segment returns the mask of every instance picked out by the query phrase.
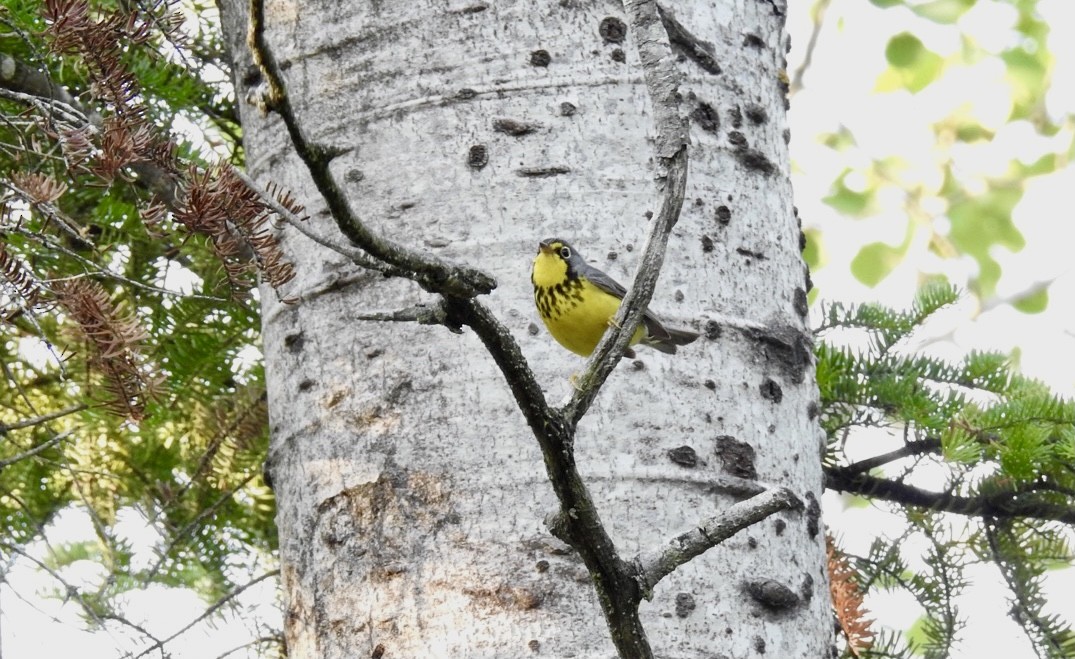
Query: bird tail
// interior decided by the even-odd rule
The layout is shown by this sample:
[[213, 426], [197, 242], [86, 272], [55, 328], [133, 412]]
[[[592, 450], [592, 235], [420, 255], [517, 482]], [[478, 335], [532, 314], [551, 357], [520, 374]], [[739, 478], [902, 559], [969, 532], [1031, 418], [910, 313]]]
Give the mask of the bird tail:
[[690, 330], [671, 328], [667, 328], [654, 318], [646, 320], [647, 331], [645, 336], [640, 342], [659, 351], [669, 354], [676, 354], [677, 346], [689, 344], [698, 338], [699, 334]]

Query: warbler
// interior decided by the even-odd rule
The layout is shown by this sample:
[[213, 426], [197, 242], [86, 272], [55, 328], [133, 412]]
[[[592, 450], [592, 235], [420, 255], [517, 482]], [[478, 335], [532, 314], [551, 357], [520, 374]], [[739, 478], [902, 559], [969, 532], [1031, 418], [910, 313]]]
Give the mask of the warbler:
[[[587, 263], [583, 256], [563, 239], [551, 238], [540, 242], [538, 252], [533, 262], [532, 277], [536, 306], [545, 326], [556, 341], [569, 350], [582, 356], [589, 356], [609, 326], [627, 291], [622, 285], [605, 273]], [[678, 346], [688, 344], [698, 338], [699, 334], [688, 330], [667, 328], [648, 308], [640, 324], [631, 338], [629, 345], [642, 344], [673, 355]], [[629, 347], [625, 352], [626, 357], [634, 357], [634, 352]]]

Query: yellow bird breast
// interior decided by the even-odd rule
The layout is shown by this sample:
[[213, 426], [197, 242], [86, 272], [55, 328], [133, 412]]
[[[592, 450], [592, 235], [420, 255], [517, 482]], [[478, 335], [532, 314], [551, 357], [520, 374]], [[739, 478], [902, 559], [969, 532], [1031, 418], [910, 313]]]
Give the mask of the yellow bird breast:
[[[566, 264], [552, 255], [539, 255], [534, 264], [533, 279], [535, 287], [535, 301], [544, 324], [555, 340], [569, 350], [582, 356], [589, 356], [609, 326], [609, 321], [618, 310], [621, 300], [596, 286], [587, 280], [579, 278], [571, 279], [566, 276]], [[644, 326], [639, 325], [629, 344], [636, 344], [643, 336]]]

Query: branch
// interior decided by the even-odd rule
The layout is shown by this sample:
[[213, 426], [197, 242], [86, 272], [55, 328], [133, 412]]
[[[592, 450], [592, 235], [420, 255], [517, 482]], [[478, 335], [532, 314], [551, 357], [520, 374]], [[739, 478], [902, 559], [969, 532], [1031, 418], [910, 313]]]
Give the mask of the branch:
[[346, 245], [339, 244], [311, 230], [306, 222], [293, 213], [240, 168], [232, 167], [231, 172], [252, 190], [286, 223], [303, 235], [317, 243], [349, 259], [358, 266], [383, 273], [387, 276], [405, 276], [406, 272], [389, 266], [382, 262], [372, 258], [362, 250]]
[[631, 34], [638, 47], [645, 80], [653, 108], [656, 133], [656, 151], [659, 173], [664, 178], [665, 188], [660, 210], [655, 218], [632, 283], [612, 323], [587, 362], [573, 397], [563, 409], [564, 416], [574, 425], [583, 417], [606, 379], [621, 358], [651, 299], [663, 261], [669, 235], [678, 220], [685, 194], [688, 167], [687, 150], [689, 139], [687, 120], [679, 112], [679, 73], [676, 69], [667, 34], [658, 15], [656, 3], [652, 0], [628, 0], [625, 4]]
[[832, 0], [819, 0], [812, 11], [813, 17], [813, 24], [811, 34], [805, 49], [805, 54], [800, 66], [796, 69], [789, 86], [789, 96], [793, 95], [803, 88], [803, 79], [807, 70], [811, 66], [813, 57], [824, 21], [825, 14]]
[[211, 504], [199, 512], [197, 516], [177, 532], [173, 534], [173, 538], [167, 547], [160, 553], [157, 561], [147, 573], [142, 583], [148, 585], [157, 575], [173, 550], [199, 527], [204, 520], [216, 513], [217, 509], [232, 499], [234, 495], [256, 477], [262, 474], [261, 470], [255, 470], [232, 488], [224, 492]]
[[459, 326], [450, 318], [444, 303], [427, 304], [421, 303], [400, 310], [377, 312], [368, 312], [355, 314], [352, 318], [358, 320], [388, 322], [415, 322], [420, 325], [442, 325], [447, 327], [455, 333], [461, 333]]
[[0, 435], [3, 435], [12, 430], [18, 430], [49, 422], [65, 416], [79, 412], [88, 408], [88, 404], [81, 403], [57, 411], [9, 424], [0, 423]]
[[928, 453], [933, 453], [939, 450], [942, 442], [937, 438], [927, 438], [919, 441], [909, 442], [900, 448], [890, 452], [862, 460], [840, 468], [843, 472], [852, 474], [869, 472], [873, 469], [903, 458]]
[[262, 0], [250, 0], [248, 43], [254, 60], [269, 86], [268, 106], [282, 118], [296, 152], [306, 166], [328, 209], [341, 231], [351, 242], [374, 258], [405, 272], [407, 276], [431, 292], [460, 297], [470, 297], [491, 292], [496, 286], [495, 280], [479, 270], [465, 266], [457, 266], [431, 254], [414, 251], [374, 233], [360, 218], [352, 207], [349, 199], [337, 182], [330, 168], [331, 162], [340, 153], [332, 148], [308, 140], [289, 100], [281, 70], [265, 38], [264, 6]]
[[125, 656], [137, 659], [163, 647], [168, 643], [188, 631], [200, 622], [213, 615], [216, 611], [246, 590], [267, 579], [279, 576], [281, 570], [272, 570], [241, 586], [237, 587], [219, 599], [199, 616], [182, 628], [166, 638], [159, 640], [132, 657], [131, 652]]
[[[61, 85], [39, 71], [4, 53], [0, 53], [0, 88], [11, 91], [6, 96], [23, 104], [36, 107], [56, 120], [76, 128], [91, 126], [98, 131], [103, 128], [104, 120], [101, 115], [86, 108]], [[151, 162], [142, 161], [128, 164], [128, 167], [147, 188], [161, 199], [171, 208], [176, 207], [178, 184], [174, 174]]]
[[23, 452], [2, 460], [0, 460], [0, 471], [8, 466], [43, 452], [67, 438], [74, 432], [72, 431], [65, 431], [42, 443], [34, 447]]
[[759, 522], [782, 510], [797, 510], [803, 507], [802, 503], [788, 488], [778, 488], [765, 491], [747, 500], [736, 503], [692, 529], [668, 541], [664, 546], [640, 553], [633, 559], [641, 589], [647, 599], [651, 598], [653, 587], [662, 579], [680, 566], [731, 537], [741, 530]]
[[825, 468], [825, 487], [840, 492], [847, 492], [871, 498], [894, 502], [903, 505], [923, 507], [932, 510], [976, 517], [1003, 519], [1020, 518], [1030, 518], [1075, 524], [1075, 506], [1068, 506], [1042, 500], [1024, 501], [1013, 499], [1024, 492], [1008, 490], [984, 496], [966, 497], [944, 492], [932, 492], [904, 483], [871, 476], [867, 474], [850, 472], [845, 468]]

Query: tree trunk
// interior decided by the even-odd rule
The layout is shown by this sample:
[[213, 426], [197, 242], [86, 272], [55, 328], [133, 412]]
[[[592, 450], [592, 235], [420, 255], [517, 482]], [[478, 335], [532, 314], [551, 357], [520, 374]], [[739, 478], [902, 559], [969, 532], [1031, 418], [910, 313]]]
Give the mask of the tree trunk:
[[[435, 327], [358, 320], [364, 313], [402, 309], [433, 297], [405, 279], [376, 276], [288, 228], [284, 245], [298, 267], [291, 305], [264, 294], [264, 340], [273, 442], [266, 470], [277, 495], [287, 643], [290, 657], [609, 657], [615, 654], [590, 578], [577, 556], [549, 534], [542, 520], [557, 509], [540, 452], [499, 371], [476, 336]], [[689, 191], [651, 307], [671, 325], [695, 328], [705, 336], [673, 356], [643, 349], [616, 369], [579, 429], [576, 458], [621, 554], [631, 558], [762, 487], [786, 485], [808, 504], [804, 511], [772, 517], [683, 566], [656, 587], [641, 616], [657, 657], [823, 657], [831, 646], [831, 617], [817, 507], [822, 482], [815, 388], [806, 322], [806, 287], [789, 184], [783, 75], [785, 41], [781, 1], [680, 2], [665, 5], [665, 24], [681, 60], [683, 107], [692, 116]], [[569, 378], [584, 363], [547, 336], [534, 310], [528, 269], [540, 238], [566, 237], [596, 266], [627, 283], [657, 203], [649, 101], [621, 7], [616, 2], [271, 2], [266, 4], [267, 38], [284, 72], [291, 101], [309, 138], [337, 154], [331, 168], [366, 222], [390, 239], [483, 269], [500, 283], [486, 302], [514, 334], [551, 402], [571, 394]], [[243, 106], [244, 143], [251, 175], [289, 188], [309, 207], [309, 229], [344, 244], [277, 117]], [[246, 8], [225, 3], [225, 25], [235, 53], [237, 94], [256, 100], [259, 80], [244, 46]]]

